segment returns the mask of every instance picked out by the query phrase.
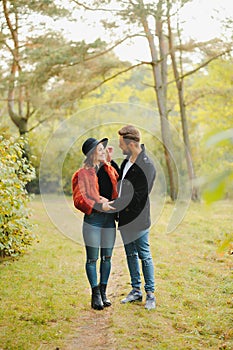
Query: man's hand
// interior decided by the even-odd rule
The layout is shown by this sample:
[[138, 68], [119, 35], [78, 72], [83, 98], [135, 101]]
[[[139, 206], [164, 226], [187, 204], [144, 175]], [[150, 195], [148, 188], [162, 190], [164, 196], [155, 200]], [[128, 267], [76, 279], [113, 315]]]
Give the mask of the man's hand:
[[117, 208], [115, 208], [110, 205], [114, 202], [112, 201], [108, 202], [104, 202], [102, 205], [102, 210], [105, 211], [114, 210]]

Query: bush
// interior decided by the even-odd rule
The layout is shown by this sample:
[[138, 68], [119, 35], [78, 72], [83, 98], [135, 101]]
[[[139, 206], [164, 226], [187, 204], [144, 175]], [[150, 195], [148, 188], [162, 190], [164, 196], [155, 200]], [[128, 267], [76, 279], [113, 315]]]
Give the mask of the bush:
[[1, 204], [0, 221], [0, 256], [15, 256], [23, 252], [28, 245], [30, 245], [33, 239], [32, 230], [32, 225], [29, 220], [30, 213], [27, 204], [30, 199], [26, 190], [26, 186], [35, 176], [34, 168], [30, 164], [27, 159], [23, 157], [23, 151], [24, 143], [22, 139], [16, 140], [14, 138], [6, 139], [0, 135], [0, 200]]

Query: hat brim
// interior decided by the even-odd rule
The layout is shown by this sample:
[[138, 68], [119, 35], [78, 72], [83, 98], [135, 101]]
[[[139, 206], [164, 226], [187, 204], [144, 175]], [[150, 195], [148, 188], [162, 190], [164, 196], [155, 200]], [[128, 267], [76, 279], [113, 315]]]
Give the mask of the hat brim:
[[98, 141], [97, 139], [96, 141], [93, 145], [92, 147], [86, 155], [87, 156], [88, 156], [93, 153], [97, 146], [101, 143], [103, 144], [104, 148], [106, 148], [108, 142], [108, 138], [104, 138]]
[[97, 145], [101, 143], [103, 144], [104, 148], [106, 148], [108, 142], [108, 138], [104, 138], [102, 139], [99, 141], [98, 141]]

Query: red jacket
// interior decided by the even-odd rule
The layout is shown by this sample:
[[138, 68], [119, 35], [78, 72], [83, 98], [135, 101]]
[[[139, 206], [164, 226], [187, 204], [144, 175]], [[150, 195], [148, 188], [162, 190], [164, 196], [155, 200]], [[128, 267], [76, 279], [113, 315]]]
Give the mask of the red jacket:
[[[86, 214], [90, 215], [92, 211], [93, 207], [95, 203], [100, 203], [100, 198], [98, 180], [96, 173], [94, 168], [81, 168], [73, 175], [72, 180], [72, 185], [74, 206], [79, 210]], [[117, 188], [117, 184], [118, 174], [116, 170], [108, 163], [104, 163], [104, 167], [109, 176], [112, 183], [113, 190], [112, 193], [112, 199], [116, 199], [118, 197]]]

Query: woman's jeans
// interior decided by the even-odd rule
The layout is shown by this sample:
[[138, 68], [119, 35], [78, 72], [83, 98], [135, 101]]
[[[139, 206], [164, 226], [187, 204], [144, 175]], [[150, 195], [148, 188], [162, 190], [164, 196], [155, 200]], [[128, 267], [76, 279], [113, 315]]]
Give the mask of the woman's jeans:
[[[121, 235], [124, 243], [125, 251], [127, 257], [127, 261], [131, 279], [131, 284], [133, 288], [140, 289], [141, 285], [139, 259], [141, 260], [143, 276], [144, 276], [145, 285], [144, 287], [146, 292], [150, 291], [154, 293], [154, 267], [149, 244], [149, 230], [144, 230], [133, 234], [123, 230], [121, 230]], [[129, 240], [129, 236], [133, 236], [138, 237], [134, 240]]]
[[99, 212], [95, 212], [84, 216], [83, 229], [83, 236], [85, 244], [86, 252], [86, 273], [90, 284], [92, 288], [98, 285], [97, 270], [97, 261], [100, 253], [101, 260], [100, 263], [100, 284], [107, 284], [110, 273], [111, 267], [111, 258], [116, 236], [115, 219], [115, 215], [107, 213]]

